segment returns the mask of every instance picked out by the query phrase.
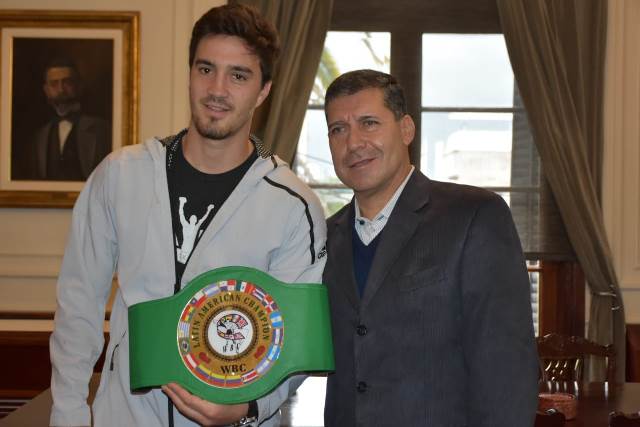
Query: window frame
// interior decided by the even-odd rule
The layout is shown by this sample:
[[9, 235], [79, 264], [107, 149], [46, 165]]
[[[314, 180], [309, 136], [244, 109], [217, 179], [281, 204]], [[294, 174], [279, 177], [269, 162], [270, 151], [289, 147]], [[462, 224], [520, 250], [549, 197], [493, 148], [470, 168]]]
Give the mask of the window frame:
[[422, 64], [422, 33], [433, 33], [488, 34], [502, 33], [497, 6], [494, 0], [396, 0], [392, 2], [385, 0], [334, 0], [330, 31], [353, 31], [388, 32], [392, 35], [390, 52], [391, 62], [390, 73], [396, 77], [404, 88], [408, 112], [414, 120], [417, 137], [409, 148], [411, 161], [419, 170], [420, 164], [421, 110], [422, 78], [421, 70]]

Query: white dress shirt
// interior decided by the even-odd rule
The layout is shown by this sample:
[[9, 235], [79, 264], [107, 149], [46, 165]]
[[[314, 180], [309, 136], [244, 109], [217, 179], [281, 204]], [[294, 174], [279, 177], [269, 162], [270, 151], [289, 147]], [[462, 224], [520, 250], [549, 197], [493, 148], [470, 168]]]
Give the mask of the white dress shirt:
[[73, 125], [71, 121], [65, 119], [61, 119], [59, 123], [58, 128], [58, 132], [60, 147], [60, 152], [62, 152], [67, 139], [72, 129]]
[[382, 210], [371, 220], [361, 216], [357, 198], [355, 198], [355, 229], [360, 239], [365, 245], [369, 245], [382, 230], [386, 225], [391, 214], [400, 196], [415, 168], [416, 167], [412, 166], [409, 172], [402, 183], [398, 188]]

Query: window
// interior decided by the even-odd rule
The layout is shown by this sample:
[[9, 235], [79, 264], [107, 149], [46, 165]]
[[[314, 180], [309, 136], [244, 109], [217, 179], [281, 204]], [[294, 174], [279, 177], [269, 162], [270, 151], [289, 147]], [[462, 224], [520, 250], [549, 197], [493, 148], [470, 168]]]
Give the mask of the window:
[[[538, 157], [514, 80], [504, 39], [501, 34], [431, 34], [422, 35], [422, 72], [420, 169], [432, 179], [484, 187], [501, 195], [510, 206], [520, 229], [537, 219], [537, 215], [529, 215], [539, 210], [540, 174]], [[538, 332], [538, 303], [539, 263], [535, 261], [529, 263], [534, 330]]]
[[358, 69], [368, 68], [390, 73], [390, 34], [382, 32], [328, 32], [321, 60], [309, 101], [294, 164], [295, 173], [314, 189], [320, 199], [327, 216], [333, 214], [348, 202], [352, 196], [352, 191], [344, 187], [335, 174], [329, 148], [327, 129], [324, 113], [324, 95], [329, 84], [338, 76], [346, 72]]
[[514, 108], [514, 81], [503, 37], [497, 34], [484, 35], [454, 34], [424, 34], [422, 38], [423, 53], [422, 60], [422, 93], [421, 118], [422, 122], [421, 155], [421, 169], [432, 179], [505, 189], [511, 186], [511, 172], [512, 129]]

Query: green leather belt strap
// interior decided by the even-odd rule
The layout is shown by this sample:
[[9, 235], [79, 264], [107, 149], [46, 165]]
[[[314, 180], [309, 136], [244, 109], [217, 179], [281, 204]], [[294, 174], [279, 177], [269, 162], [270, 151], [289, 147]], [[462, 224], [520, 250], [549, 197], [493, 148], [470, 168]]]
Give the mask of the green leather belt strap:
[[281, 282], [263, 272], [248, 267], [226, 267], [209, 271], [195, 278], [174, 296], [133, 305], [129, 309], [130, 386], [133, 391], [152, 388], [174, 381], [205, 400], [223, 404], [232, 404], [254, 400], [270, 392], [291, 374], [301, 372], [324, 372], [334, 370], [333, 350], [327, 288], [320, 284], [289, 284]]

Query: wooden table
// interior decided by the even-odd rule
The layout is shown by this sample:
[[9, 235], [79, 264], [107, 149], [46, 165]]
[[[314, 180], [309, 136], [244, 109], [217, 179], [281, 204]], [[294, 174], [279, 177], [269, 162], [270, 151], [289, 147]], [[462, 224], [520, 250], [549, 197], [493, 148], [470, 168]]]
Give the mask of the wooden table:
[[[296, 394], [291, 397], [282, 407], [281, 427], [323, 427], [323, 413], [326, 377], [309, 377], [298, 389]], [[50, 388], [29, 402], [0, 421], [0, 427], [48, 427], [50, 411], [52, 402]], [[99, 383], [99, 374], [95, 374], [91, 379], [89, 401], [93, 401], [94, 395]]]
[[539, 389], [544, 392], [555, 391], [574, 393], [578, 399], [577, 416], [574, 420], [567, 421], [565, 425], [569, 427], [608, 427], [608, 414], [613, 411], [619, 411], [627, 413], [632, 413], [640, 411], [640, 383], [629, 383], [615, 384], [599, 383], [559, 385], [557, 384], [543, 383]]
[[[576, 394], [578, 401], [577, 418], [566, 423], [566, 427], [608, 427], [608, 413], [616, 410], [630, 413], [640, 411], [640, 383], [627, 383], [609, 386], [605, 383], [591, 383], [578, 386], [574, 384], [562, 385], [542, 383], [540, 391], [562, 391]], [[319, 377], [310, 377], [305, 381], [296, 394], [282, 406], [282, 426], [323, 426], [323, 413], [325, 378]], [[51, 391], [47, 390], [24, 406], [0, 421], [0, 427], [27, 426], [48, 426], [49, 414], [51, 403]], [[94, 375], [90, 389], [94, 393], [98, 380], [98, 375]]]

